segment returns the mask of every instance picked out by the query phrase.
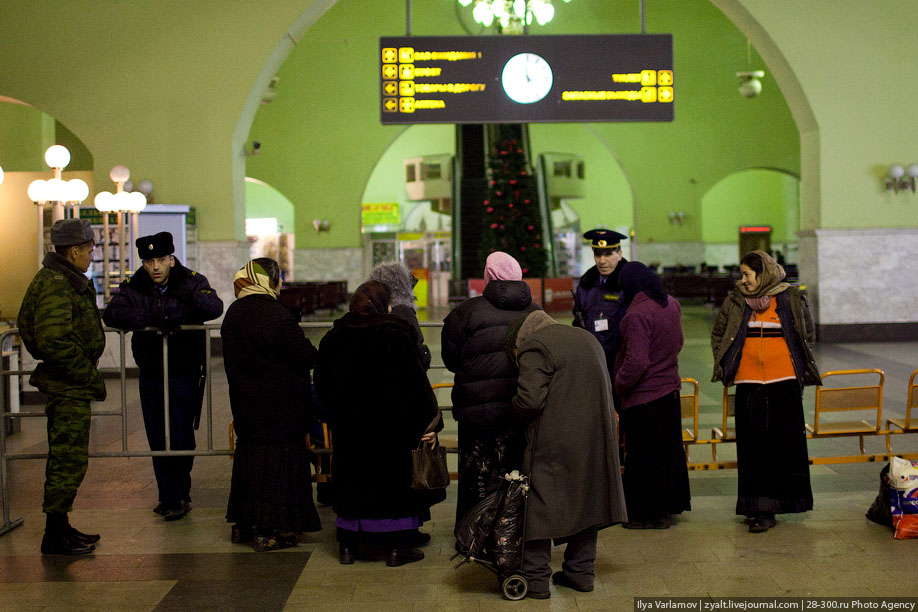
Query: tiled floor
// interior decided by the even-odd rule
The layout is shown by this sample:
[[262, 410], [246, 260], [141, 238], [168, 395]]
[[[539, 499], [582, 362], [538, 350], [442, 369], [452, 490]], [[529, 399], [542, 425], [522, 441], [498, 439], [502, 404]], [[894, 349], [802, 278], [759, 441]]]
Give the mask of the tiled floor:
[[[452, 569], [454, 486], [446, 502], [433, 508], [433, 522], [423, 528], [434, 535], [421, 562], [393, 569], [378, 561], [359, 561], [351, 567], [337, 564], [332, 511], [321, 506], [324, 531], [302, 537], [296, 550], [256, 554], [248, 546], [231, 544], [224, 517], [232, 461], [226, 457], [198, 457], [194, 466], [193, 510], [185, 519], [167, 524], [150, 511], [157, 498], [149, 458], [93, 458], [70, 519], [83, 531], [99, 531], [103, 538], [94, 556], [74, 559], [43, 557], [38, 552], [44, 521], [40, 509], [44, 461], [20, 460], [9, 463], [11, 518], [23, 517], [25, 524], [0, 538], [0, 610], [255, 610], [263, 612], [278, 610], [467, 611], [500, 609], [514, 605], [547, 610], [632, 610], [636, 596], [915, 596], [914, 571], [918, 540], [895, 541], [889, 530], [865, 520], [864, 513], [877, 493], [879, 465], [870, 463], [814, 466], [811, 471], [816, 508], [807, 514], [780, 516], [777, 528], [763, 534], [750, 534], [734, 512], [735, 470], [690, 473], [694, 506], [670, 530], [646, 532], [611, 528], [600, 533], [596, 589], [591, 594], [553, 588], [550, 600], [513, 604], [500, 598], [496, 577], [478, 565]], [[906, 378], [918, 365], [918, 346], [914, 343], [818, 345], [818, 362], [823, 370], [879, 366], [887, 375], [884, 415], [904, 414]], [[720, 422], [721, 386], [709, 382], [711, 363], [708, 335], [712, 321], [708, 308], [687, 305], [684, 311], [686, 345], [680, 357], [681, 374], [701, 381], [701, 431]], [[44, 452], [44, 419], [23, 419], [23, 431], [10, 439], [10, 452]], [[220, 367], [214, 379], [214, 446], [226, 449], [229, 414]], [[95, 451], [119, 451], [121, 426], [117, 417], [96, 417], [93, 424], [92, 446]], [[135, 381], [127, 381], [128, 449], [145, 448]], [[810, 442], [811, 455], [852, 454], [855, 439]], [[117, 380], [110, 380], [110, 402], [95, 409], [114, 409], [121, 394]], [[918, 451], [918, 436], [899, 436], [895, 448]], [[425, 330], [438, 363], [439, 329]], [[432, 371], [431, 381], [449, 380], [448, 372]], [[804, 405], [812, 416], [812, 393], [808, 391]], [[199, 447], [207, 447], [204, 428], [199, 433]], [[727, 444], [721, 453], [729, 459], [731, 450]], [[698, 447], [691, 452], [707, 454], [709, 449]], [[309, 332], [316, 343], [322, 332]]]

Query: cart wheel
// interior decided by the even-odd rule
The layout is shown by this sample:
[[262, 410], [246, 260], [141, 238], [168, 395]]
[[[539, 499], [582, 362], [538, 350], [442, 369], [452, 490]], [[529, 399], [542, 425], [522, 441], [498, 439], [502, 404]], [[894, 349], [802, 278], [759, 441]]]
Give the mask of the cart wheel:
[[526, 579], [518, 574], [514, 574], [504, 580], [502, 584], [503, 595], [509, 600], [521, 600], [526, 596], [528, 589], [528, 583]]

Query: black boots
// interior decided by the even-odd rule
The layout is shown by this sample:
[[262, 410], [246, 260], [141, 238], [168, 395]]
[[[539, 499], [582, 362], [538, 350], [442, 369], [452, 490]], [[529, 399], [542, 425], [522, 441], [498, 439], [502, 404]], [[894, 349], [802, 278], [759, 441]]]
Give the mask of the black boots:
[[46, 517], [46, 527], [41, 546], [41, 553], [47, 555], [84, 555], [92, 553], [95, 548], [94, 544], [98, 542], [101, 536], [95, 534], [86, 534], [77, 530], [70, 525], [66, 514], [56, 514], [48, 513]]

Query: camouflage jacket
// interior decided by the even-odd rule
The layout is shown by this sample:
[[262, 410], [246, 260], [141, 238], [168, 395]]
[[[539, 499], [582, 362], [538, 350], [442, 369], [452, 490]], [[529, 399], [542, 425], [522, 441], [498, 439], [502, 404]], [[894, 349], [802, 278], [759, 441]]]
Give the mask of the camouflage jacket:
[[95, 292], [88, 278], [62, 256], [52, 252], [45, 255], [42, 269], [37, 273], [24, 296], [18, 319], [20, 334], [27, 349], [34, 358], [41, 361], [29, 380], [43, 393], [79, 399], [100, 401], [105, 399], [106, 391], [102, 377], [96, 366], [105, 346], [105, 338], [99, 312], [95, 302]]

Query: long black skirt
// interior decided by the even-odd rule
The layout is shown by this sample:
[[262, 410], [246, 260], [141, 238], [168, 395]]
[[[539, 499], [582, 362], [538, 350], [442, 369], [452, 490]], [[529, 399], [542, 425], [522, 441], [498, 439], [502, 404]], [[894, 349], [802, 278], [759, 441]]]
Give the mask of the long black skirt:
[[461, 421], [458, 428], [458, 476], [456, 520], [457, 524], [471, 508], [496, 488], [504, 474], [509, 471], [523, 469], [522, 460], [526, 442], [523, 425], [481, 428]]
[[255, 527], [261, 530], [275, 530], [295, 532], [312, 532], [321, 530], [321, 523], [313, 501], [310, 466], [305, 441], [283, 442], [272, 444], [239, 440], [235, 449], [232, 474], [231, 489], [226, 517], [228, 521], [247, 527]]
[[796, 379], [767, 384], [738, 384], [736, 388], [735, 416], [738, 469], [738, 492], [736, 514], [750, 516], [760, 513], [796, 513], [811, 510], [813, 505], [801, 391]]
[[620, 413], [620, 426], [624, 437], [625, 449], [623, 483], [629, 522], [643, 522], [664, 519], [668, 516], [691, 510], [688, 471], [682, 439], [681, 414], [679, 391], [675, 391], [648, 403], [627, 408]]

